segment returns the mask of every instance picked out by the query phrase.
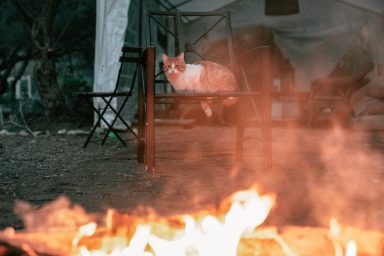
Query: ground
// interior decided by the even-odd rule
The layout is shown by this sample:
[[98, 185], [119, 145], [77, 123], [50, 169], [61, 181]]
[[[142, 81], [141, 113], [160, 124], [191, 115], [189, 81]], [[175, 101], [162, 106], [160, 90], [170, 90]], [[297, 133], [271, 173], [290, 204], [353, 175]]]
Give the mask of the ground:
[[381, 183], [384, 177], [384, 132], [372, 132], [350, 129], [312, 128], [283, 126], [279, 125], [273, 128], [273, 163], [269, 169], [264, 168], [259, 132], [257, 128], [247, 128], [243, 162], [234, 160], [235, 131], [234, 127], [206, 126], [202, 125], [186, 129], [176, 126], [159, 126], [156, 131], [156, 170], [154, 174], [146, 172], [145, 166], [136, 161], [136, 142], [131, 140], [125, 147], [115, 138], [109, 138], [103, 147], [96, 141], [83, 148], [86, 135], [58, 135], [57, 130], [70, 127], [52, 127], [36, 137], [29, 135], [0, 136], [0, 230], [10, 226], [23, 229], [23, 224], [13, 211], [16, 200], [24, 200], [40, 206], [64, 195], [90, 212], [103, 213], [110, 207], [123, 212], [136, 213], [147, 207], [153, 208], [160, 214], [171, 214], [203, 209], [219, 204], [229, 194], [256, 184], [262, 193], [276, 194], [276, 205], [266, 223], [277, 225], [298, 225], [327, 226], [330, 217], [336, 217], [340, 222], [365, 228], [384, 229], [384, 188]]

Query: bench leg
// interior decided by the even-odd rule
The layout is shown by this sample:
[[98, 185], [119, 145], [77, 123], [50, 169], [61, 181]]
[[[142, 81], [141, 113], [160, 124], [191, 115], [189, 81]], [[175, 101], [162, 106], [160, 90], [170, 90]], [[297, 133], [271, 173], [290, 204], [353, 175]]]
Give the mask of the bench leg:
[[244, 134], [245, 128], [243, 124], [238, 124], [236, 128], [236, 152], [235, 157], [236, 155], [236, 161], [242, 161], [243, 159], [243, 154], [244, 138]]
[[155, 101], [154, 97], [155, 93], [155, 85], [154, 81], [155, 77], [155, 48], [150, 46], [147, 50], [147, 73], [146, 82], [147, 80], [146, 87], [146, 143], [145, 147], [146, 155], [146, 161], [147, 171], [154, 174], [155, 152]]

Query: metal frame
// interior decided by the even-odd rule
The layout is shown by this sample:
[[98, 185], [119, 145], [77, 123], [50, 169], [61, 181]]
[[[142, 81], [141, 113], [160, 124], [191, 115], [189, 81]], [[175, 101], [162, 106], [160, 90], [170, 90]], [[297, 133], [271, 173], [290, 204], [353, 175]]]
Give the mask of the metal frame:
[[[189, 12], [167, 11], [148, 11], [148, 22], [147, 37], [149, 41], [148, 44], [151, 46], [158, 46], [158, 43], [154, 39], [154, 35], [152, 34], [155, 24], [162, 28], [170, 37], [174, 38], [174, 54], [177, 55], [182, 52], [193, 53], [201, 59], [205, 60], [205, 57], [196, 50], [196, 46], [203, 38], [220, 25], [224, 23], [226, 31], [225, 32], [227, 44], [228, 56], [228, 63], [220, 63], [224, 65], [231, 66], [235, 61], [233, 47], [231, 21], [229, 12]], [[188, 25], [191, 17], [196, 19], [198, 18], [211, 17], [217, 19], [215, 23], [205, 30], [200, 33], [197, 37], [192, 40], [188, 40], [184, 30]], [[159, 19], [164, 18], [170, 18], [173, 22], [173, 30], [169, 24], [165, 24]]]

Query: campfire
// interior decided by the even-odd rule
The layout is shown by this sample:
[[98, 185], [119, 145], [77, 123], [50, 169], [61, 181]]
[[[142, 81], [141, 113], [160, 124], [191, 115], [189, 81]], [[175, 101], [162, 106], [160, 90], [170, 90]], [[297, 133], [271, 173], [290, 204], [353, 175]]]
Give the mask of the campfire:
[[[137, 256], [203, 256], [284, 255], [288, 256], [299, 255], [325, 255], [346, 256], [369, 255], [384, 255], [383, 246], [383, 234], [378, 231], [360, 229], [340, 224], [335, 218], [331, 219], [328, 227], [301, 227], [293, 226], [277, 227], [263, 226], [264, 222], [275, 205], [275, 195], [260, 195], [255, 187], [246, 190], [237, 192], [226, 199], [215, 209], [181, 215], [162, 217], [151, 211], [144, 216], [137, 216], [121, 213], [112, 209], [107, 211], [104, 221], [97, 223], [95, 216], [85, 216], [83, 210], [78, 205], [72, 206], [66, 198], [62, 197], [48, 205], [36, 210], [23, 219], [28, 221], [26, 230], [17, 232], [13, 229], [9, 228], [0, 233], [0, 255], [7, 255], [11, 252], [21, 255], [75, 255], [88, 256], [92, 255]], [[49, 227], [37, 226], [32, 217], [50, 219], [49, 223], [54, 225]], [[74, 229], [74, 223], [90, 221], [78, 226]], [[68, 217], [73, 218], [68, 226]], [[22, 209], [29, 208], [23, 205]], [[45, 216], [49, 212], [51, 216]], [[61, 222], [66, 223], [67, 228]]]
[[[264, 222], [273, 205], [273, 197], [269, 196], [260, 196], [256, 190], [249, 190], [235, 193], [231, 198], [231, 204], [225, 214], [200, 213], [195, 215], [186, 215], [173, 217], [172, 223], [166, 220], [150, 221], [142, 224], [140, 220], [135, 223], [135, 230], [128, 244], [118, 244], [121, 242], [120, 235], [111, 237], [110, 244], [106, 243], [102, 243], [102, 251], [115, 255], [208, 255], [223, 255], [233, 256], [237, 255], [238, 244], [242, 236], [250, 236], [254, 230]], [[96, 226], [92, 224], [83, 226], [75, 240], [74, 244], [75, 248], [80, 246], [80, 255], [99, 255], [99, 250], [91, 251], [87, 248], [79, 245], [82, 237], [95, 234], [96, 230]], [[110, 230], [113, 229], [110, 223], [106, 228]], [[166, 227], [159, 223], [167, 223]], [[117, 231], [118, 234], [125, 233]], [[170, 224], [174, 223], [173, 228]]]

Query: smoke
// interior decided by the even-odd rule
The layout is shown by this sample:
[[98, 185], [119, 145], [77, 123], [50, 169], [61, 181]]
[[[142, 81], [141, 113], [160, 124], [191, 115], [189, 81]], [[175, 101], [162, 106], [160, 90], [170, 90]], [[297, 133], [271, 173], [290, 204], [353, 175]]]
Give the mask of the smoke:
[[336, 128], [330, 131], [319, 144], [319, 156], [322, 162], [324, 170], [322, 175], [310, 175], [308, 181], [309, 190], [313, 207], [313, 212], [317, 219], [321, 224], [326, 225], [332, 216], [346, 224], [368, 228], [383, 228], [382, 218], [384, 217], [383, 197], [384, 191], [380, 181], [384, 174], [383, 169], [384, 163], [382, 149], [375, 148], [376, 143], [382, 143], [375, 133], [359, 131], [349, 131]]
[[[382, 229], [384, 225], [382, 221], [384, 214], [383, 198], [384, 194], [384, 189], [381, 183], [384, 173], [383, 169], [384, 163], [383, 153], [384, 139], [383, 133], [352, 130], [339, 128], [325, 128], [319, 129], [277, 127], [273, 128], [273, 166], [269, 169], [260, 168], [260, 161], [254, 157], [261, 153], [256, 143], [246, 143], [244, 163], [238, 171], [239, 175], [246, 173], [253, 182], [269, 193], [277, 193], [277, 206], [268, 219], [268, 224], [279, 225], [328, 226], [329, 220], [333, 217], [343, 224], [367, 228]], [[248, 130], [248, 134], [254, 134], [252, 130]]]
[[192, 129], [185, 129], [174, 127], [159, 128], [156, 132], [156, 174], [149, 179], [144, 177], [148, 197], [142, 197], [141, 203], [152, 208], [161, 215], [181, 214], [209, 209], [219, 205], [228, 195], [256, 184], [260, 189], [261, 194], [276, 194], [276, 206], [267, 219], [267, 224], [280, 226], [287, 225], [328, 226], [329, 221], [333, 216], [341, 224], [368, 228], [383, 229], [384, 208], [383, 204], [384, 188], [381, 183], [384, 175], [383, 166], [384, 133], [336, 128], [325, 128], [311, 129], [304, 127], [274, 127], [272, 131], [272, 168], [264, 169], [263, 151], [259, 127], [245, 127], [243, 161], [239, 162], [235, 160], [236, 131], [235, 127], [208, 126], [197, 126]]

